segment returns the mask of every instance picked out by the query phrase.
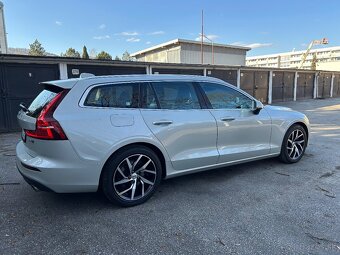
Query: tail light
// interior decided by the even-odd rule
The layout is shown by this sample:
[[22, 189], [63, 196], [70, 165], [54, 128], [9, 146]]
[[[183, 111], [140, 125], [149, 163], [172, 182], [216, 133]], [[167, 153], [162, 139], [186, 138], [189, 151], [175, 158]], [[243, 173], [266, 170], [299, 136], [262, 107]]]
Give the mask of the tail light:
[[43, 109], [37, 119], [36, 124], [36, 130], [24, 130], [27, 136], [39, 139], [54, 140], [66, 140], [68, 139], [62, 128], [58, 122], [58, 121], [53, 118], [53, 114], [56, 109], [64, 97], [65, 97], [69, 90], [64, 90], [57, 94]]

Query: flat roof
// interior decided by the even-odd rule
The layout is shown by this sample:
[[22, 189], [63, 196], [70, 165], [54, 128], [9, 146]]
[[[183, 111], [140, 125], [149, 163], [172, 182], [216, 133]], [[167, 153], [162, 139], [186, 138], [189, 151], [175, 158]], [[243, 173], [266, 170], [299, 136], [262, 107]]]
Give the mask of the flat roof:
[[[153, 46], [137, 52], [131, 54], [131, 56], [135, 57], [139, 55], [147, 53], [157, 49], [164, 48], [171, 45], [176, 44], [185, 43], [190, 44], [194, 44], [201, 45], [201, 42], [192, 40], [180, 39], [177, 38], [177, 39], [172, 40], [164, 43]], [[247, 51], [251, 50], [251, 48], [242, 46], [231, 45], [225, 44], [214, 43], [214, 47], [220, 47], [227, 48], [238, 49]], [[206, 45], [211, 46], [211, 43], [209, 42], [205, 42], [202, 44]]]

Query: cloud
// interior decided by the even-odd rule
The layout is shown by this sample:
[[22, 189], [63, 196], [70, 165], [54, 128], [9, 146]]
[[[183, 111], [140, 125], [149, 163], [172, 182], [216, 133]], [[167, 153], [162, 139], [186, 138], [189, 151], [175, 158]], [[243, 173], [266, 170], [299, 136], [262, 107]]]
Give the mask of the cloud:
[[151, 42], [149, 41], [147, 41], [146, 44], [151, 44]]
[[161, 35], [166, 33], [163, 31], [155, 31], [148, 34], [151, 35]]
[[138, 38], [132, 37], [125, 40], [128, 42], [138, 42], [142, 39]]
[[254, 49], [256, 48], [269, 47], [273, 45], [272, 43], [252, 43], [248, 44], [243, 42], [233, 42], [235, 43], [231, 43], [231, 45], [238, 46], [248, 47]]
[[106, 25], [105, 24], [101, 24], [98, 28], [102, 30], [106, 28]]
[[[206, 41], [210, 41], [207, 39], [211, 39], [209, 40], [213, 41], [219, 38], [219, 36], [217, 35], [211, 34], [209, 35], [204, 35], [208, 38], [203, 37], [203, 41], [208, 42]], [[201, 35], [199, 35], [195, 40], [197, 41], [201, 41]]]
[[60, 21], [55, 21], [55, 23], [57, 26], [61, 26], [62, 24], [62, 22]]
[[253, 49], [256, 48], [269, 47], [273, 45], [272, 43], [254, 43], [245, 45], [243, 46], [251, 48]]
[[93, 39], [98, 40], [110, 39], [110, 36], [108, 35], [104, 35], [102, 36], [94, 36]]
[[127, 31], [123, 32], [115, 34], [115, 35], [128, 36], [134, 36], [139, 35], [139, 33], [134, 31], [135, 32], [125, 32]]

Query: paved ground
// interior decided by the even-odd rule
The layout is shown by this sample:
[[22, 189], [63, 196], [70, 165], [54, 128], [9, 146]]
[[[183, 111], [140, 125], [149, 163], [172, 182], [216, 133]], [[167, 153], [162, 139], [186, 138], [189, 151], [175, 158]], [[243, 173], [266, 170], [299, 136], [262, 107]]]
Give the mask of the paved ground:
[[155, 254], [159, 253], [172, 254], [340, 254], [340, 99], [327, 99], [283, 104], [302, 111], [308, 115], [312, 124], [312, 133], [309, 146], [303, 159], [299, 164], [285, 165], [274, 159], [266, 160], [168, 180], [163, 182], [157, 194], [145, 204], [132, 208], [121, 208], [111, 205], [100, 194], [59, 194], [35, 192], [23, 180], [15, 168], [15, 144], [19, 138], [18, 134], [0, 134], [0, 254]]

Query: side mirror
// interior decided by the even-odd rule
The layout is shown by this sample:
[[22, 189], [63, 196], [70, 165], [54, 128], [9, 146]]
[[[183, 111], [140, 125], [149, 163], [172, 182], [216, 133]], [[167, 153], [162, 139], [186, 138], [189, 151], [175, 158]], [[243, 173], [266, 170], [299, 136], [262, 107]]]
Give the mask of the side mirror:
[[263, 105], [260, 101], [256, 100], [254, 102], [253, 113], [255, 114], [259, 114], [259, 113], [264, 107]]

